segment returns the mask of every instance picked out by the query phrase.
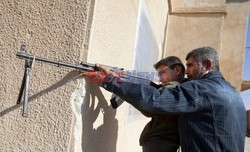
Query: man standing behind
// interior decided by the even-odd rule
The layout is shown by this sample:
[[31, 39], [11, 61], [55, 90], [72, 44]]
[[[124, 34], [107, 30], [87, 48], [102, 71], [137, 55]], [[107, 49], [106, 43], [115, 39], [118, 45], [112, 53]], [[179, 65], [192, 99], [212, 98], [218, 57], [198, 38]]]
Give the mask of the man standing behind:
[[242, 100], [239, 94], [223, 77], [219, 70], [219, 62], [216, 50], [210, 47], [202, 47], [193, 50], [186, 56], [187, 64], [186, 74], [191, 81], [184, 82], [174, 88], [165, 88], [160, 90], [153, 87], [140, 84], [136, 84], [128, 82], [120, 82], [118, 77], [115, 77], [112, 72], [105, 67], [99, 66], [106, 76], [106, 77], [100, 74], [97, 75], [102, 78], [104, 83], [98, 83], [107, 90], [114, 93], [139, 110], [155, 114], [167, 115], [172, 114], [179, 114], [179, 131], [181, 148], [182, 152], [243, 152], [244, 148], [246, 132], [246, 111]]
[[[143, 152], [176, 152], [179, 147], [180, 143], [179, 144], [178, 123], [178, 116], [176, 115], [158, 115], [152, 114], [145, 112], [142, 111], [142, 114], [148, 117], [152, 117], [151, 121], [147, 124], [141, 134], [140, 139], [140, 144], [143, 148]], [[159, 76], [162, 83], [162, 88], [159, 89], [168, 88], [172, 88], [176, 87], [179, 83], [183, 81], [185, 72], [185, 69], [183, 64], [179, 58], [174, 56], [170, 56], [161, 60], [154, 65], [155, 68], [158, 73]]]

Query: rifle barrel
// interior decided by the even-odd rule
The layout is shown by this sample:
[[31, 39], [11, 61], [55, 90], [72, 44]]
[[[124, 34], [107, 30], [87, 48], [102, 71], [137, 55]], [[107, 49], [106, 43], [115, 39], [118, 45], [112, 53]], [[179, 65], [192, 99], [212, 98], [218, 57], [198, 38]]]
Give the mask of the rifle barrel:
[[93, 64], [94, 65], [89, 65], [89, 66], [86, 64], [83, 65], [79, 64], [72, 64], [59, 61], [55, 61], [48, 59], [40, 57], [38, 57], [34, 55], [29, 54], [24, 52], [19, 52], [15, 55], [18, 57], [22, 59], [35, 60], [48, 63], [53, 64], [59, 66], [63, 66], [76, 69], [81, 71], [94, 70], [93, 66], [95, 65]]
[[[83, 62], [79, 64], [72, 64], [59, 61], [56, 61], [41, 57], [26, 53], [25, 51], [21, 51], [17, 53], [16, 56], [22, 59], [33, 60], [35, 60], [52, 64], [59, 66], [70, 67], [68, 68], [73, 68], [80, 71], [98, 71], [98, 69], [95, 64], [84, 62]], [[141, 82], [139, 81], [148, 83], [152, 82], [146, 78], [140, 76], [134, 75], [124, 71], [124, 68], [114, 67], [106, 65], [103, 66], [105, 66], [109, 69], [117, 74], [121, 73], [120, 74], [119, 76], [129, 80], [130, 79], [136, 79], [131, 81], [135, 82]], [[122, 73], [124, 74], [121, 74]]]

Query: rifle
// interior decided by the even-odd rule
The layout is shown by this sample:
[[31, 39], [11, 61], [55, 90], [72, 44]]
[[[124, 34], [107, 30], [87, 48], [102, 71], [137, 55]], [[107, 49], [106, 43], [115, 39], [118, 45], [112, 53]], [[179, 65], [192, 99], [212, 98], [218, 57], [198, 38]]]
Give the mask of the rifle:
[[[86, 62], [82, 62], [79, 64], [74, 64], [58, 61], [56, 61], [45, 58], [30, 54], [27, 53], [27, 49], [26, 45], [21, 45], [20, 52], [17, 53], [16, 56], [21, 59], [25, 59], [25, 69], [21, 86], [18, 97], [17, 104], [21, 104], [21, 99], [24, 93], [23, 111], [22, 115], [23, 117], [27, 117], [28, 100], [29, 82], [30, 76], [30, 72], [32, 67], [32, 63], [36, 61], [44, 62], [50, 64], [57, 65], [57, 67], [61, 67], [59, 66], [71, 68], [80, 72], [87, 71], [99, 71], [97, 64], [88, 63]], [[123, 68], [108, 66], [105, 65], [107, 68], [115, 73], [123, 73], [119, 76], [122, 80], [126, 81], [130, 81], [129, 80], [134, 83], [141, 83], [153, 86], [157, 88], [161, 87], [148, 79], [134, 75], [130, 73], [126, 73]], [[119, 107], [124, 101], [118, 96], [114, 94], [113, 94], [111, 99], [110, 99], [112, 107], [115, 109]]]

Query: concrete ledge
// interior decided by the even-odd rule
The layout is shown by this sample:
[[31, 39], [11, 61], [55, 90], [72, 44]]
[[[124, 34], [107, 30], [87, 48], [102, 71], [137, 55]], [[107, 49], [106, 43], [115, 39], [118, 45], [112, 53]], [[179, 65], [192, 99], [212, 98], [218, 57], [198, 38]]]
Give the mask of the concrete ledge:
[[227, 12], [225, 7], [203, 7], [205, 8], [198, 7], [200, 8], [196, 7], [197, 8], [193, 7], [189, 7], [191, 8], [178, 8], [171, 10], [172, 15], [173, 14], [186, 13], [221, 13], [226, 14]]
[[186, 14], [203, 13], [218, 13], [227, 14], [227, 11], [226, 4], [211, 6], [201, 6], [195, 7], [191, 6], [183, 7], [175, 7], [172, 2], [172, 0], [168, 0], [169, 6], [169, 13], [172, 14]]
[[241, 85], [241, 91], [245, 91], [244, 90], [250, 89], [250, 81], [243, 81]]

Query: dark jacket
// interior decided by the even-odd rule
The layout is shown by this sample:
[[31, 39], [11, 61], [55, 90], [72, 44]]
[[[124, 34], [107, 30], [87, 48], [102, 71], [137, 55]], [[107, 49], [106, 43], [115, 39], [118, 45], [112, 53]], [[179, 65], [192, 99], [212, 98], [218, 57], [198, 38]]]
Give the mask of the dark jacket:
[[[143, 146], [143, 145], [148, 143], [151, 144], [156, 142], [149, 142], [153, 140], [156, 141], [160, 141], [164, 143], [165, 144], [169, 144], [169, 146], [173, 146], [178, 147], [180, 143], [179, 143], [178, 124], [178, 116], [176, 115], [157, 115], [145, 112], [143, 112], [141, 113], [147, 117], [152, 117], [150, 122], [147, 123], [142, 132], [140, 138], [140, 145]], [[179, 83], [175, 81], [173, 81], [168, 83], [160, 89], [167, 88], [172, 88], [176, 87]]]
[[226, 81], [224, 79], [220, 72], [216, 71], [209, 73], [199, 80], [194, 80], [185, 82], [174, 88], [167, 88], [159, 90], [152, 87], [139, 84], [135, 84], [127, 82], [117, 82], [117, 77], [110, 78], [111, 82], [104, 82], [104, 88], [116, 94], [132, 105], [140, 111], [145, 111], [156, 114], [179, 114], [179, 126], [180, 140], [182, 152], [244, 152], [244, 147], [246, 132], [246, 111], [242, 99], [235, 89]]

